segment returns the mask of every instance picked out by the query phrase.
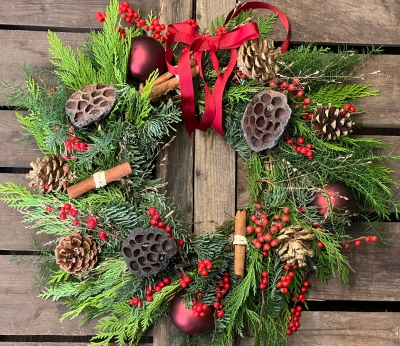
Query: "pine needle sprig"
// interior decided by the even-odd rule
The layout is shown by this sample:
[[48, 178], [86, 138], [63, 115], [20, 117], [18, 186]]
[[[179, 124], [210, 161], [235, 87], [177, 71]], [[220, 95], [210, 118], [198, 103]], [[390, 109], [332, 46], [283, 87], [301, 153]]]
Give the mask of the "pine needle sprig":
[[322, 104], [326, 104], [330, 103], [333, 107], [340, 108], [347, 102], [358, 99], [373, 96], [378, 96], [381, 90], [379, 89], [368, 91], [366, 90], [372, 86], [372, 84], [352, 84], [348, 85], [340, 84], [331, 84], [323, 86], [318, 90], [313, 93], [310, 93], [309, 96], [314, 102]]
[[263, 38], [268, 38], [273, 29], [275, 23], [278, 17], [277, 14], [271, 14], [273, 15], [265, 16], [263, 15], [259, 16], [257, 20], [258, 28], [260, 36], [265, 37]]

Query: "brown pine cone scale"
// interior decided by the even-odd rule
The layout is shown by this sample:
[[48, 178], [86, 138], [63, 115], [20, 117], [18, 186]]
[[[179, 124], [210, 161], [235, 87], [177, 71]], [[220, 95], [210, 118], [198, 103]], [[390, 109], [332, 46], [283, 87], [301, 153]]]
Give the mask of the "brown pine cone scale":
[[82, 273], [87, 270], [91, 270], [97, 262], [97, 258], [98, 250], [95, 242], [91, 238], [90, 236], [82, 235], [76, 232], [75, 232], [67, 237], [62, 237], [60, 240], [58, 245], [55, 250], [56, 262], [60, 267], [63, 270], [71, 274], [77, 275]]

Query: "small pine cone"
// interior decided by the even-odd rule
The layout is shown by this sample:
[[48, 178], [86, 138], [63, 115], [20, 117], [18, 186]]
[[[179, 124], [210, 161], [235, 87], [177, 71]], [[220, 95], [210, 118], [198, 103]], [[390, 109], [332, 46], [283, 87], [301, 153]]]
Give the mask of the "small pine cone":
[[31, 179], [28, 185], [41, 194], [51, 192], [51, 191], [64, 192], [66, 191], [67, 175], [68, 170], [65, 169], [66, 162], [61, 156], [51, 155], [42, 158], [38, 157], [35, 162], [31, 162], [30, 165], [33, 169], [26, 176], [27, 179]]
[[63, 270], [71, 274], [81, 274], [83, 271], [92, 269], [96, 263], [98, 258], [97, 257], [98, 252], [96, 244], [89, 236], [83, 236], [75, 232], [67, 237], [62, 237], [60, 240], [58, 245], [55, 250], [56, 262], [60, 267]]
[[310, 246], [309, 241], [314, 240], [315, 236], [311, 228], [306, 228], [300, 225], [296, 226], [289, 226], [282, 229], [277, 233], [277, 238], [279, 245], [275, 248], [276, 252], [280, 257], [281, 261], [285, 262], [289, 265], [293, 265], [297, 262], [299, 267], [303, 267], [307, 265], [306, 256], [313, 257], [314, 253]]
[[316, 135], [327, 141], [335, 140], [341, 136], [346, 136], [354, 131], [353, 130], [352, 127], [354, 123], [350, 117], [352, 114], [343, 109], [337, 109], [333, 108], [330, 103], [327, 108], [321, 104], [315, 109], [311, 120], [311, 124], [310, 126]]
[[239, 48], [237, 64], [239, 69], [246, 75], [257, 82], [266, 82], [270, 80], [278, 73], [279, 69], [275, 62], [282, 54], [280, 48], [275, 49], [273, 40], [260, 37], [259, 38], [247, 41]]

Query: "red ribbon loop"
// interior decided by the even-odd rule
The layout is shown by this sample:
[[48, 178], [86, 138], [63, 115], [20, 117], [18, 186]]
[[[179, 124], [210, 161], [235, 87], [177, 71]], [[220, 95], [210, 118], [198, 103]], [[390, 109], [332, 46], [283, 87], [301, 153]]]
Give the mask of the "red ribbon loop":
[[[222, 112], [222, 101], [224, 89], [227, 81], [236, 64], [237, 56], [236, 48], [240, 47], [245, 41], [259, 37], [258, 28], [256, 24], [252, 22], [240, 26], [230, 31], [217, 36], [200, 36], [192, 26], [184, 22], [170, 25], [168, 27], [169, 36], [167, 36], [166, 49], [166, 59], [169, 72], [179, 77], [182, 105], [182, 113], [187, 132], [190, 135], [196, 128], [205, 131], [211, 126], [220, 134], [223, 135]], [[189, 52], [193, 52], [193, 58], [199, 68], [199, 74], [202, 79], [204, 84], [205, 100], [205, 107], [203, 116], [200, 122], [197, 118], [195, 109], [193, 85], [190, 62], [191, 57]], [[202, 53], [209, 50], [213, 67], [217, 74], [217, 79], [212, 92], [210, 90], [204, 79], [202, 68]], [[244, 5], [240, 5], [230, 12], [227, 18], [226, 22], [233, 17], [250, 8], [267, 8], [277, 13], [282, 20], [280, 13], [287, 19], [283, 12], [270, 5], [267, 7], [263, 6], [268, 4], [257, 2], [251, 2]], [[169, 63], [173, 57], [173, 53], [171, 49], [171, 43], [180, 42], [189, 46], [187, 51], [183, 53], [178, 62], [178, 66], [173, 66]], [[230, 49], [231, 54], [230, 60], [224, 72], [220, 74], [219, 67], [219, 63], [215, 52], [219, 49]], [[285, 26], [289, 31], [289, 26]]]

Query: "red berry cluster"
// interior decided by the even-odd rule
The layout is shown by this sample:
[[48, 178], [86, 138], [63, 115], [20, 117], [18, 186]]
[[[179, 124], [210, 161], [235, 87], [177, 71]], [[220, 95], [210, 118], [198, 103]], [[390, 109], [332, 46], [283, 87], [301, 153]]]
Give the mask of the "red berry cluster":
[[295, 305], [294, 307], [290, 309], [291, 316], [290, 314], [289, 319], [290, 323], [289, 321], [288, 329], [286, 330], [286, 334], [289, 335], [290, 335], [297, 330], [300, 326], [299, 317], [300, 319], [302, 309], [303, 309], [301, 305]]
[[197, 299], [200, 298], [204, 295], [200, 292], [199, 292], [197, 296], [198, 298], [195, 297], [193, 300], [193, 307], [192, 305], [193, 315], [196, 317], [204, 317], [205, 315], [205, 311], [210, 307], [206, 304], [202, 303], [203, 302]]
[[293, 80], [278, 79], [274, 78], [269, 84], [269, 88], [276, 88], [282, 91], [285, 91], [296, 94], [294, 96], [299, 98], [304, 96], [304, 91], [302, 90], [303, 88], [298, 79], [296, 78], [291, 79]]
[[261, 282], [259, 286], [260, 290], [264, 290], [267, 288], [268, 280], [269, 282], [268, 275], [269, 275], [267, 271], [263, 271], [261, 274]]
[[225, 272], [223, 278], [216, 283], [216, 296], [217, 300], [213, 303], [213, 305], [216, 310], [216, 315], [218, 318], [222, 318], [225, 314], [225, 313], [223, 309], [223, 305], [221, 302], [223, 297], [231, 287], [231, 280], [229, 272]]
[[[297, 265], [289, 266], [290, 265], [285, 265], [284, 268], [287, 272], [287, 273], [288, 274], [281, 276], [280, 280], [277, 284], [277, 287], [280, 288], [281, 293], [283, 294], [287, 294], [288, 292], [288, 288], [290, 285], [291, 281], [295, 276], [295, 272], [294, 272], [298, 267]], [[289, 271], [292, 270], [294, 271]]]
[[106, 13], [97, 12], [95, 13], [96, 21], [100, 22], [100, 23], [105, 21], [106, 17]]
[[187, 275], [185, 276], [181, 279], [180, 280], [180, 284], [182, 288], [186, 288], [189, 284], [191, 282], [191, 278]]
[[[279, 243], [277, 239], [274, 239], [272, 235], [284, 227], [279, 215], [275, 215], [273, 220], [268, 229], [269, 221], [267, 215], [261, 212], [262, 207], [261, 204], [255, 204], [255, 214], [251, 215], [250, 220], [255, 223], [256, 228], [252, 225], [247, 226], [246, 230], [248, 234], [252, 234], [255, 230], [256, 235], [252, 242], [255, 248], [262, 251], [262, 257], [268, 257], [268, 252], [272, 247], [276, 247]], [[289, 222], [290, 218], [286, 215], [287, 216], [283, 216], [283, 222]]]
[[314, 154], [313, 153], [312, 149], [313, 147], [311, 143], [309, 143], [305, 144], [305, 139], [302, 137], [298, 137], [296, 141], [296, 142], [290, 137], [285, 135], [284, 140], [287, 144], [291, 145], [294, 150], [299, 153], [303, 155], [304, 155], [310, 159], [312, 159]]
[[[357, 247], [361, 246], [362, 242], [362, 239], [365, 239], [365, 242], [369, 243], [374, 242], [375, 242], [379, 239], [378, 238], [375, 234], [374, 236], [370, 236], [362, 237], [353, 241], [354, 245]], [[343, 245], [344, 250], [345, 249], [348, 249], [352, 246], [348, 242]]]
[[[148, 289], [146, 291], [145, 301], [152, 302], [153, 300], [153, 293], [155, 292], [159, 292], [167, 285], [171, 282], [170, 278], [166, 277], [161, 281], [157, 284], [155, 288], [153, 285], [149, 285]], [[132, 306], [136, 306], [140, 307], [144, 305], [142, 301], [139, 297], [135, 297], [128, 302]]]
[[216, 281], [216, 285], [215, 287], [216, 291], [221, 293], [223, 296], [231, 287], [231, 280], [230, 275], [227, 271], [222, 278], [220, 280]]
[[226, 28], [225, 26], [221, 26], [221, 27], [215, 29], [215, 31], [218, 36], [226, 32]]
[[65, 148], [68, 152], [70, 152], [74, 150], [77, 151], [83, 152], [87, 150], [91, 150], [93, 148], [80, 140], [80, 139], [73, 135], [72, 134], [69, 138], [69, 139], [64, 142]]
[[198, 272], [203, 276], [207, 276], [209, 275], [209, 271], [212, 270], [213, 266], [211, 261], [209, 259], [205, 259], [203, 260], [198, 262]]
[[[157, 18], [153, 18], [151, 22], [147, 23], [145, 19], [140, 17], [140, 13], [131, 8], [128, 2], [123, 2], [119, 4], [118, 11], [122, 19], [124, 19], [126, 23], [135, 25], [138, 28], [142, 28], [147, 31], [149, 36], [158, 39], [162, 42], [166, 42], [166, 36], [164, 36], [160, 33], [166, 28], [165, 24], [159, 23], [159, 20]], [[125, 38], [125, 31], [120, 29], [121, 36]]]
[[[80, 222], [78, 218], [77, 217], [79, 213], [79, 210], [72, 207], [73, 206], [69, 203], [65, 203], [59, 210], [58, 218], [63, 221], [68, 219], [68, 217], [72, 218], [72, 224], [74, 227], [78, 226]], [[87, 220], [87, 226], [88, 230], [91, 230], [97, 226], [97, 222], [95, 218], [93, 216], [89, 216]], [[101, 240], [105, 241], [107, 238], [106, 232], [102, 230], [100, 230], [98, 235]], [[51, 206], [46, 206], [45, 210], [48, 214], [49, 213], [53, 212], [53, 208], [49, 207]]]
[[171, 232], [172, 232], [171, 226], [167, 225], [165, 225], [165, 222], [161, 220], [161, 216], [157, 211], [155, 207], [151, 207], [147, 210], [146, 214], [151, 217], [150, 221], [149, 222], [152, 226], [163, 229], [168, 233], [171, 239], [175, 240], [177, 244], [179, 247], [183, 247], [185, 242], [183, 241], [185, 240], [176, 240], [174, 236], [173, 236]]
[[247, 75], [246, 75], [239, 70], [235, 73], [234, 72], [232, 79], [235, 84], [237, 85], [241, 84], [240, 83], [239, 77], [241, 79], [247, 79]]
[[350, 112], [353, 113], [356, 111], [356, 108], [350, 104], [346, 103], [347, 104], [343, 105], [343, 109], [345, 109], [345, 110]]

